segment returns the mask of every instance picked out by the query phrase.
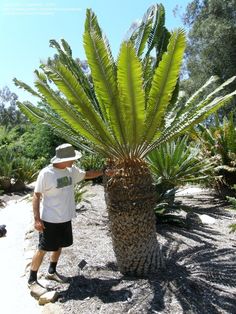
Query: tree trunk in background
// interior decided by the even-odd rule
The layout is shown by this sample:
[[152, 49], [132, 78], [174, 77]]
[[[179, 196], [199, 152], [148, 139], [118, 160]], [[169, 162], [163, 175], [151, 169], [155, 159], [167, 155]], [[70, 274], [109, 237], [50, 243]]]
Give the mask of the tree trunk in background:
[[151, 175], [144, 161], [140, 160], [131, 160], [115, 166], [115, 175], [108, 179], [106, 183], [105, 190], [106, 203], [107, 205], [114, 252], [117, 260], [119, 271], [125, 275], [140, 276], [144, 276], [157, 271], [161, 266], [161, 253], [159, 245], [157, 241], [154, 207], [156, 202], [156, 194]]

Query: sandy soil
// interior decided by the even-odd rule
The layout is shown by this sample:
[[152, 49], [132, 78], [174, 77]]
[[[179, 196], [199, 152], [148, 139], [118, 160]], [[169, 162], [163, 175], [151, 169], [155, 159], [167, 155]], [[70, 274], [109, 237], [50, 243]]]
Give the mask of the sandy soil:
[[[58, 267], [58, 271], [70, 277], [70, 282], [64, 285], [54, 284], [53, 287], [60, 292], [60, 297], [56, 303], [63, 313], [97, 314], [126, 313], [132, 314], [143, 313], [172, 313], [176, 314], [187, 313], [211, 313], [236, 313], [236, 234], [230, 234], [228, 226], [236, 220], [235, 212], [228, 210], [228, 206], [217, 198], [211, 191], [197, 188], [183, 189], [177, 194], [176, 201], [179, 210], [181, 225], [157, 222], [157, 237], [162, 246], [167, 266], [156, 275], [146, 279], [126, 278], [118, 272], [111, 242], [102, 186], [96, 185], [90, 187], [86, 198], [87, 202], [83, 202], [78, 209], [76, 218], [73, 223], [74, 237], [74, 245], [64, 250]], [[13, 309], [17, 309], [17, 313], [38, 313], [43, 309], [37, 306], [37, 302], [28, 294], [25, 287], [26, 277], [21, 277], [24, 269], [25, 258], [23, 249], [26, 245], [24, 238], [24, 234], [29, 226], [31, 218], [31, 212], [29, 204], [25, 200], [12, 203], [0, 211], [0, 223], [6, 223], [8, 231], [7, 237], [0, 239], [0, 247], [4, 249], [4, 256], [0, 263], [0, 270], [6, 284], [4, 291], [4, 303], [10, 311], [3, 313], [14, 313]], [[185, 216], [187, 212], [192, 212], [207, 216], [211, 218], [207, 224], [194, 220], [186, 222]], [[37, 233], [33, 232], [27, 246], [32, 249], [37, 243]], [[42, 278], [48, 267], [48, 256], [39, 271]], [[12, 285], [8, 283], [10, 275], [11, 281], [23, 288], [13, 292]], [[29, 310], [24, 307], [24, 312], [20, 312], [20, 307], [27, 303]], [[9, 276], [7, 270], [13, 270]]]

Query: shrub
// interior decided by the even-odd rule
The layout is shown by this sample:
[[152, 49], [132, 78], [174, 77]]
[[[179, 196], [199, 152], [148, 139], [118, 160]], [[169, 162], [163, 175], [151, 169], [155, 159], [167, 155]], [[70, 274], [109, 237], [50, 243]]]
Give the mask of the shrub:
[[[0, 180], [0, 189], [7, 191], [12, 191], [16, 189], [24, 189], [25, 183], [29, 183], [33, 181], [36, 177], [38, 170], [37, 163], [33, 160], [20, 156], [12, 149], [6, 146], [5, 148], [0, 149], [0, 171], [1, 175]], [[17, 183], [17, 186], [13, 186]]]
[[207, 157], [214, 158], [215, 164], [214, 174], [212, 178], [212, 185], [218, 192], [222, 196], [229, 195], [234, 196], [235, 192], [232, 188], [235, 183], [236, 185], [236, 129], [233, 114], [231, 114], [230, 118], [224, 118], [221, 124], [217, 116], [215, 118], [215, 123], [208, 127], [201, 125], [198, 126], [198, 130], [194, 135], [198, 140], [202, 150], [203, 154]]
[[[148, 155], [147, 160], [150, 168], [153, 175], [160, 201], [164, 196], [168, 190], [174, 190], [187, 183], [198, 183], [206, 180], [213, 170], [213, 166], [210, 160], [203, 157], [198, 146], [194, 147], [190, 145], [190, 141], [186, 135], [185, 137], [163, 144], [157, 149]], [[173, 197], [174, 193], [169, 193], [169, 195]]]
[[[236, 210], [236, 199], [235, 197], [231, 197], [227, 196], [228, 201], [231, 203], [233, 209]], [[235, 232], [236, 230], [236, 224], [232, 224], [229, 226], [231, 230], [229, 231], [231, 232]], [[234, 185], [234, 189], [236, 190], [236, 185]]]
[[84, 194], [86, 193], [86, 189], [84, 188], [91, 182], [87, 181], [83, 181], [79, 182], [79, 183], [75, 185], [74, 191], [75, 195], [75, 201], [76, 205], [80, 203], [84, 198]]
[[[89, 170], [99, 170], [104, 168], [105, 160], [100, 154], [85, 153], [79, 162], [80, 167], [86, 171]], [[103, 177], [100, 177], [93, 179], [93, 182], [96, 183], [101, 183], [103, 179], [101, 178]]]

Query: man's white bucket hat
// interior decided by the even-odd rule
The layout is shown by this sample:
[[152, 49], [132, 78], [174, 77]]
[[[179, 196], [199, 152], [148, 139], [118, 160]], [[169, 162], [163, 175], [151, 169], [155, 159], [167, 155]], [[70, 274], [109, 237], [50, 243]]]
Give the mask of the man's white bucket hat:
[[71, 161], [79, 159], [82, 155], [79, 151], [75, 150], [71, 144], [66, 143], [61, 145], [56, 148], [56, 155], [51, 159], [51, 163], [53, 164], [60, 163], [67, 161]]

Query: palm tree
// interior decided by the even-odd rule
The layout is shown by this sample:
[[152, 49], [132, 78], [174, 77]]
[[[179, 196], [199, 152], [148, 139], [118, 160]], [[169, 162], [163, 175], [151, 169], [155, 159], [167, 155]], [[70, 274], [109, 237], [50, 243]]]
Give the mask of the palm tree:
[[194, 95], [180, 111], [173, 111], [177, 103], [179, 73], [185, 46], [185, 35], [183, 29], [178, 29], [169, 34], [164, 25], [164, 9], [162, 5], [154, 5], [147, 10], [139, 27], [133, 31], [121, 44], [120, 51], [115, 63], [107, 40], [100, 29], [96, 16], [89, 8], [87, 12], [84, 35], [84, 46], [88, 63], [91, 73], [87, 75], [83, 73], [80, 64], [73, 59], [71, 49], [64, 39], [60, 44], [53, 40], [50, 44], [58, 50], [58, 57], [41, 66], [42, 72], [36, 71], [35, 91], [26, 84], [15, 79], [15, 83], [50, 105], [56, 115], [48, 111], [46, 113], [28, 102], [18, 103], [21, 110], [34, 122], [41, 122], [49, 124], [71, 143], [84, 149], [90, 148], [85, 141], [80, 145], [80, 135], [91, 143], [93, 150], [103, 155], [107, 160], [107, 167], [113, 168], [113, 176], [107, 178], [105, 189], [105, 196], [108, 211], [114, 251], [116, 256], [119, 269], [123, 274], [141, 276], [157, 271], [162, 264], [160, 249], [157, 239], [154, 210], [156, 195], [152, 178], [144, 157], [159, 145], [181, 134], [232, 98], [235, 93], [216, 98], [214, 92], [206, 99], [195, 106], [194, 102], [198, 94]]

